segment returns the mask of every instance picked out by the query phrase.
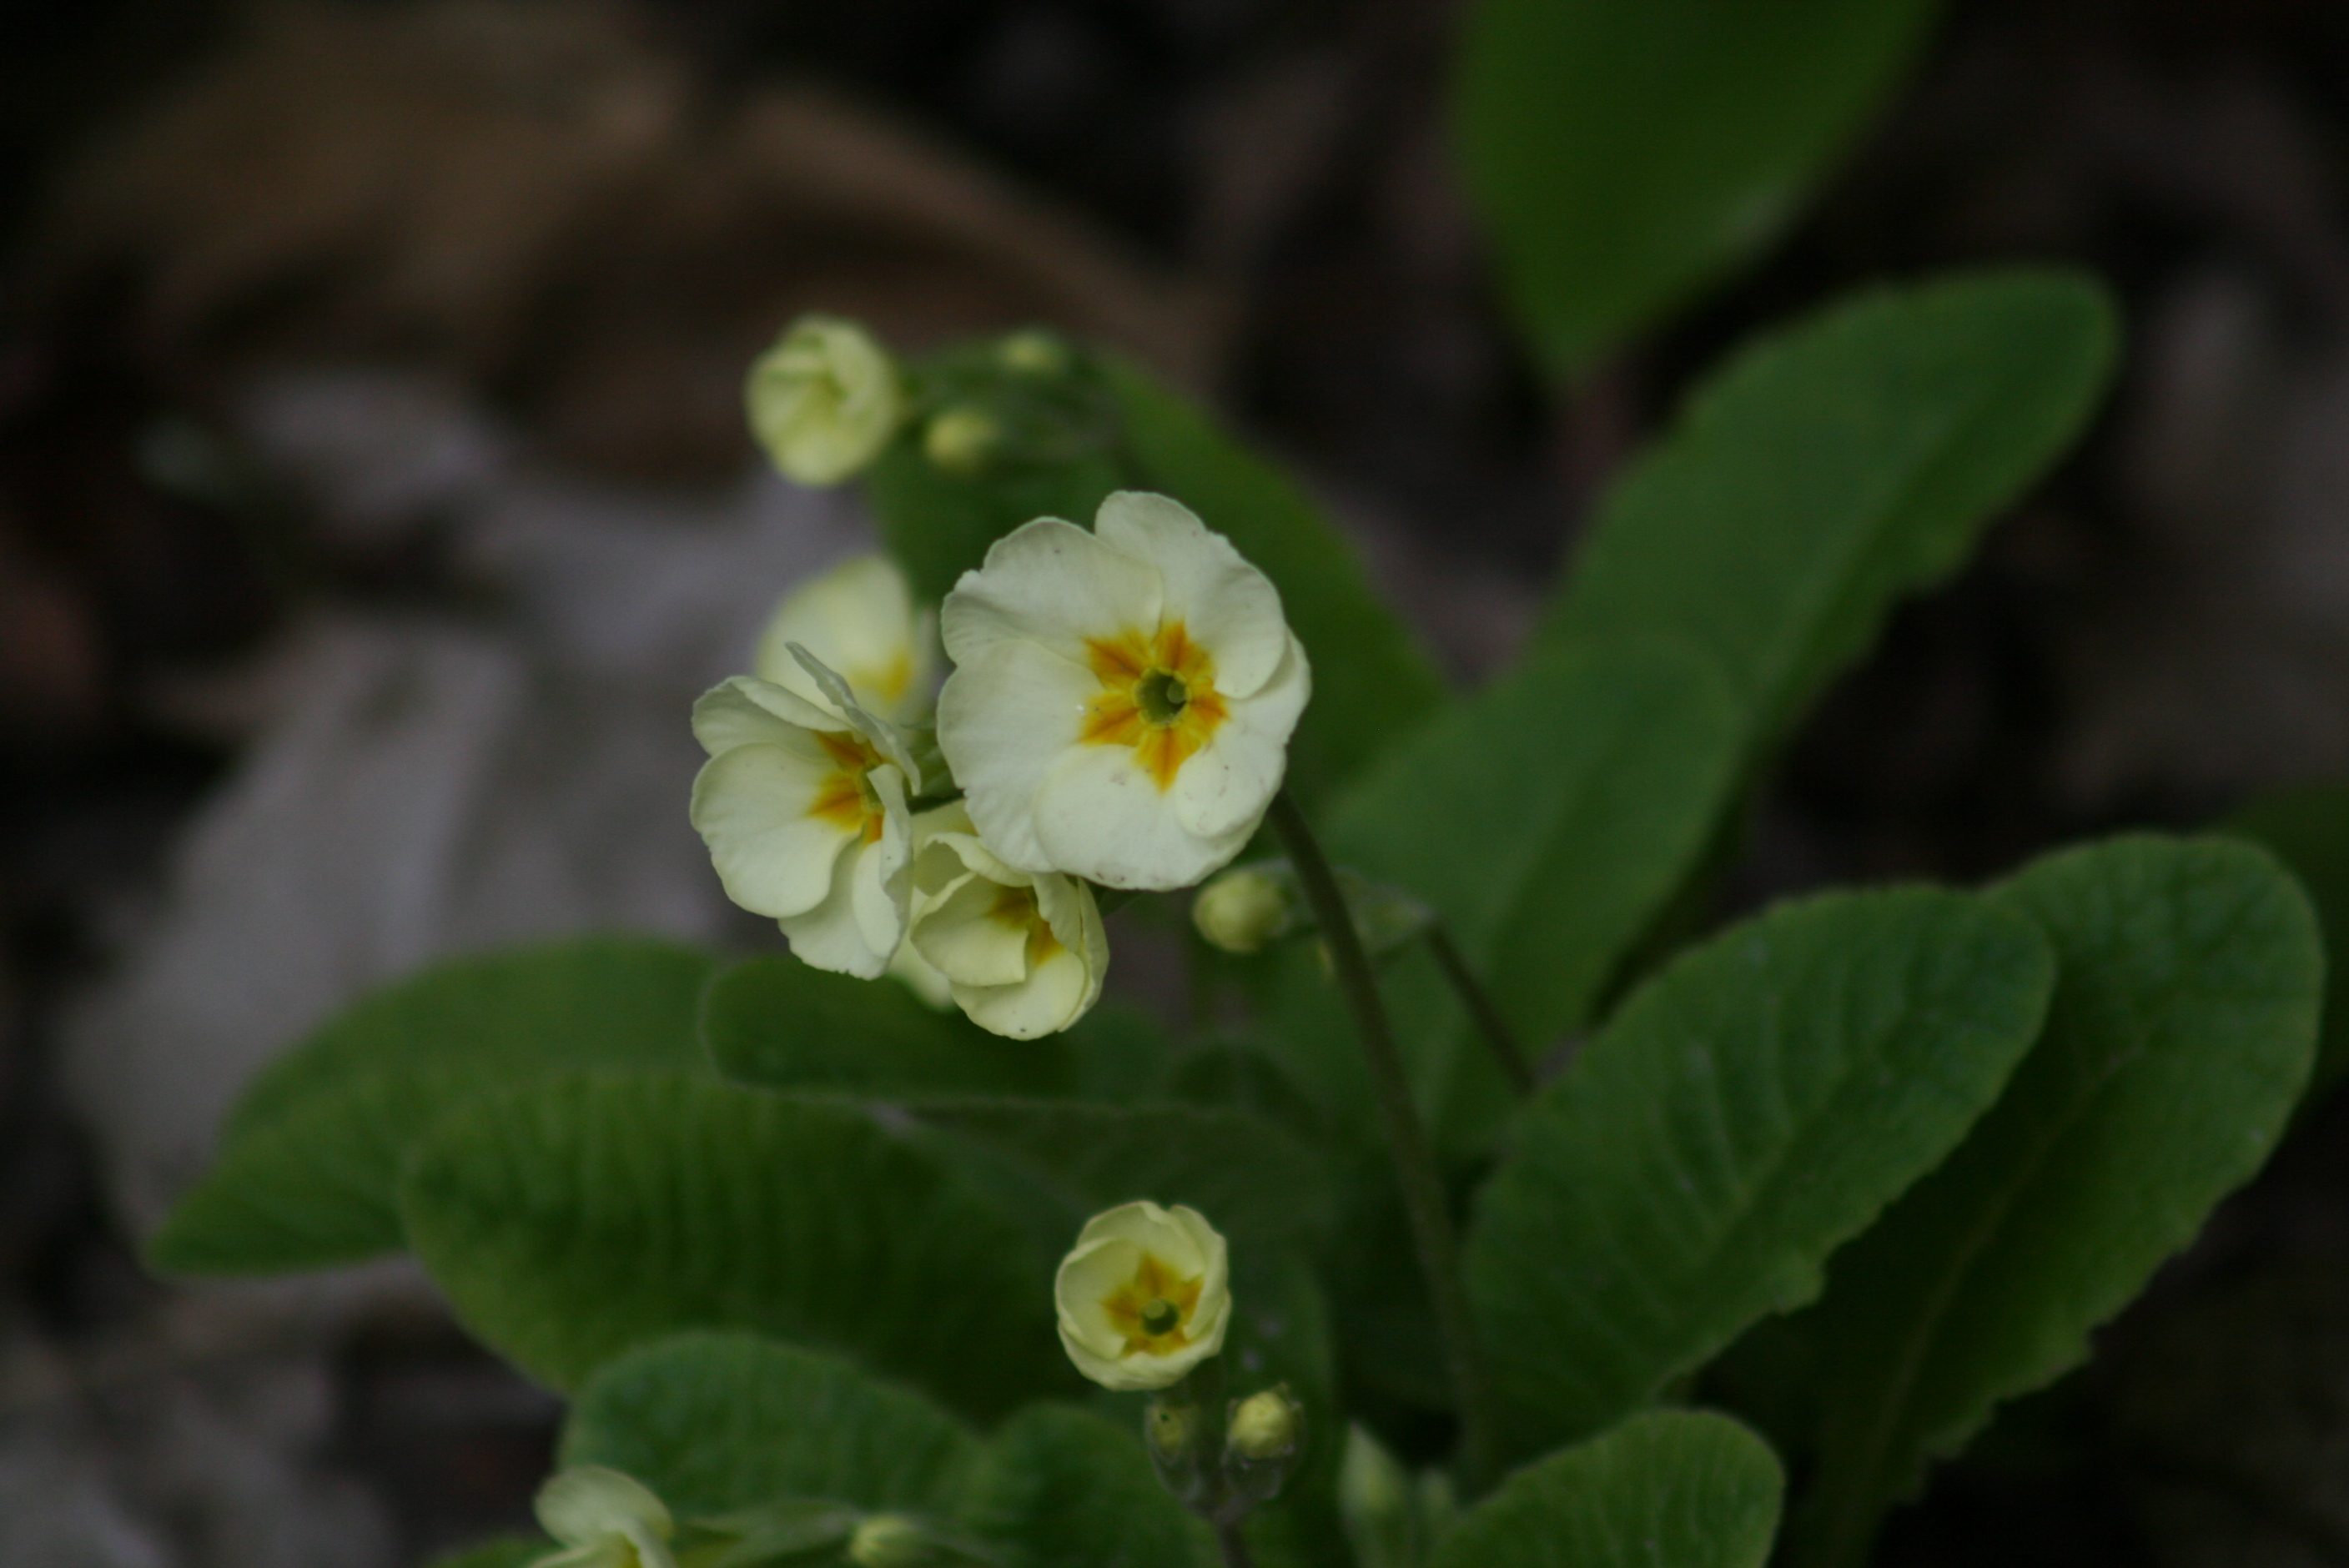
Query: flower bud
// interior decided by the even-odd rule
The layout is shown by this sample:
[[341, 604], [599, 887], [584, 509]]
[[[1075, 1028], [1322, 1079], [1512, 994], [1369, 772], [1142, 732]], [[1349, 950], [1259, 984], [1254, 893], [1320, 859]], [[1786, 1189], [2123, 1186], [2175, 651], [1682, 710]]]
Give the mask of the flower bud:
[[1226, 1440], [1228, 1451], [1241, 1459], [1253, 1461], [1277, 1460], [1293, 1456], [1301, 1446], [1303, 1431], [1301, 1408], [1284, 1383], [1236, 1402], [1228, 1418]]
[[969, 478], [982, 471], [1001, 443], [1004, 432], [999, 422], [987, 412], [975, 407], [962, 406], [947, 408], [930, 419], [924, 431], [923, 449], [930, 462], [941, 470]]
[[898, 369], [885, 350], [856, 324], [826, 315], [802, 316], [752, 366], [744, 392], [751, 430], [782, 473], [804, 485], [837, 485], [867, 467], [892, 438], [904, 418], [905, 404]]
[[1055, 335], [1039, 329], [1028, 329], [1009, 335], [998, 344], [997, 352], [999, 362], [1006, 368], [1021, 374], [1040, 376], [1058, 375], [1067, 369], [1071, 357], [1067, 346]]
[[1194, 900], [1193, 921], [1201, 936], [1217, 949], [1238, 954], [1256, 954], [1298, 927], [1299, 903], [1292, 879], [1257, 866], [1244, 866], [1226, 871], [1204, 886]]
[[1080, 1372], [1113, 1391], [1168, 1388], [1221, 1349], [1231, 1309], [1226, 1240], [1194, 1209], [1140, 1201], [1109, 1210], [1089, 1221], [1056, 1274], [1055, 1292], [1059, 1328], [1064, 1347]]
[[593, 1465], [565, 1469], [545, 1481], [534, 1500], [534, 1509], [543, 1529], [565, 1549], [541, 1560], [541, 1563], [591, 1562], [615, 1568], [676, 1568], [668, 1545], [675, 1528], [669, 1511], [649, 1489], [623, 1472]]
[[1358, 1423], [1349, 1428], [1336, 1489], [1340, 1524], [1361, 1568], [1415, 1568], [1419, 1556], [1419, 1534], [1409, 1477], [1401, 1464]]
[[927, 1532], [916, 1522], [901, 1514], [878, 1513], [859, 1522], [847, 1545], [847, 1558], [859, 1568], [922, 1568], [933, 1559]]

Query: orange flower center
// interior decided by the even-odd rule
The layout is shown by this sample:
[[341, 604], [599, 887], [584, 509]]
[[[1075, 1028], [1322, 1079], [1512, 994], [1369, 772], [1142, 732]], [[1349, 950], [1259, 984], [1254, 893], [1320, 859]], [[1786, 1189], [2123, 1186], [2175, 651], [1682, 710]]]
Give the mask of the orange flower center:
[[815, 738], [837, 766], [821, 782], [807, 814], [830, 822], [844, 831], [859, 833], [866, 843], [876, 841], [882, 837], [885, 815], [884, 804], [867, 778], [870, 770], [884, 760], [870, 742], [850, 733], [817, 732]]
[[1058, 939], [1041, 913], [1032, 889], [1003, 884], [988, 913], [988, 918], [1016, 930], [1024, 930], [1027, 937], [1026, 959], [1030, 971], [1063, 948]]
[[1103, 689], [1088, 702], [1079, 738], [1086, 744], [1129, 746], [1162, 792], [1170, 788], [1185, 761], [1204, 748], [1228, 715], [1228, 707], [1215, 688], [1213, 656], [1190, 640], [1182, 621], [1163, 622], [1154, 637], [1131, 629], [1112, 638], [1088, 639], [1089, 664]]
[[1164, 1355], [1189, 1344], [1187, 1326], [1203, 1288], [1203, 1277], [1184, 1278], [1154, 1253], [1145, 1253], [1133, 1277], [1102, 1304], [1112, 1326], [1125, 1336], [1124, 1355], [1141, 1351]]

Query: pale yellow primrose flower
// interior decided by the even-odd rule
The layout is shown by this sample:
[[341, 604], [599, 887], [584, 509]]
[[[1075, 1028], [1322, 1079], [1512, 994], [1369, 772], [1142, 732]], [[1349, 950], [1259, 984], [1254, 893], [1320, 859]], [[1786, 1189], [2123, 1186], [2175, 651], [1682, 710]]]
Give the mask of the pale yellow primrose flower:
[[1077, 1370], [1112, 1391], [1152, 1389], [1171, 1386], [1221, 1348], [1230, 1312], [1226, 1241], [1197, 1212], [1181, 1204], [1169, 1209], [1143, 1200], [1112, 1209], [1090, 1220], [1057, 1273], [1055, 1291], [1060, 1336]]
[[596, 1465], [568, 1468], [547, 1480], [535, 1497], [534, 1510], [542, 1526], [564, 1549], [537, 1559], [531, 1568], [677, 1568], [667, 1542], [675, 1532], [670, 1511], [652, 1491], [625, 1473]]
[[999, 1035], [1024, 1039], [1067, 1029], [1099, 1000], [1109, 959], [1105, 933], [1092, 892], [1082, 882], [1051, 872], [1028, 873], [1006, 865], [978, 839], [961, 802], [924, 813], [916, 822], [915, 909], [907, 943], [947, 980], [951, 997], [975, 1023]]
[[752, 673], [822, 707], [832, 707], [828, 697], [789, 649], [795, 643], [843, 678], [858, 702], [885, 718], [903, 724], [928, 707], [936, 663], [936, 616], [916, 609], [910, 588], [899, 569], [885, 556], [875, 553], [850, 558], [799, 586], [780, 602], [761, 638]]
[[795, 954], [813, 966], [869, 978], [880, 975], [900, 945], [908, 916], [912, 835], [907, 802], [917, 771], [896, 731], [856, 705], [837, 676], [811, 658], [808, 672], [831, 691], [829, 707], [819, 707], [777, 684], [750, 676], [733, 676], [699, 698], [693, 711], [694, 732], [710, 756], [695, 780], [690, 813], [730, 899], [743, 908], [777, 919]]
[[898, 370], [889, 355], [857, 324], [827, 315], [801, 316], [751, 367], [745, 387], [746, 409], [752, 432], [785, 476], [809, 486], [831, 486], [849, 479], [871, 463], [902, 424], [905, 410]]
[[937, 737], [983, 841], [1006, 863], [1029, 872], [1059, 872], [1114, 887], [1166, 889], [1192, 884], [1230, 860], [1253, 834], [1284, 776], [1287, 743], [1311, 690], [1306, 653], [1285, 622], [1273, 583], [1185, 507], [1160, 494], [1117, 491], [1102, 503], [1092, 532], [1059, 519], [1036, 519], [995, 542], [978, 571], [966, 573], [941, 609], [943, 640], [956, 666], [940, 695]]

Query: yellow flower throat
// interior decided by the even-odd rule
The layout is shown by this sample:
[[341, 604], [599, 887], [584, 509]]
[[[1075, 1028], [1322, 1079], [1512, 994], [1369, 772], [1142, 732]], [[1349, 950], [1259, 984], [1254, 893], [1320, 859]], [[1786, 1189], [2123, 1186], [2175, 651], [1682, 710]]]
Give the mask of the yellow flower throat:
[[1124, 1355], [1142, 1351], [1164, 1355], [1189, 1344], [1187, 1327], [1202, 1290], [1203, 1277], [1184, 1278], [1154, 1253], [1144, 1253], [1133, 1277], [1102, 1303], [1112, 1326], [1125, 1336]]
[[1087, 640], [1089, 664], [1103, 689], [1087, 704], [1079, 738], [1086, 744], [1128, 746], [1162, 792], [1170, 789], [1184, 762], [1204, 747], [1228, 716], [1228, 707], [1215, 688], [1213, 656], [1190, 640], [1183, 621], [1167, 621], [1150, 637], [1132, 628], [1114, 637]]
[[885, 814], [884, 805], [866, 775], [884, 761], [874, 748], [860, 737], [848, 733], [815, 732], [815, 738], [837, 765], [821, 782], [807, 814], [827, 821], [845, 831], [859, 832], [865, 842], [877, 841], [883, 835]]

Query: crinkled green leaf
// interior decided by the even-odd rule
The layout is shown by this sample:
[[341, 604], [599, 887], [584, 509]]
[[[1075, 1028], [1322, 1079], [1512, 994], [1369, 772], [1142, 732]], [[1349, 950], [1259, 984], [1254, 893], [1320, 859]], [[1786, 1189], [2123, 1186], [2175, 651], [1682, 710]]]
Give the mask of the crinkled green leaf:
[[1604, 500], [1541, 635], [1549, 642], [1606, 642], [1662, 630], [1706, 650], [1731, 680], [1756, 743], [1775, 740], [1839, 668], [1868, 646], [1893, 602], [1945, 576], [1965, 558], [1982, 525], [2013, 500], [2078, 435], [2106, 385], [2114, 355], [2114, 312], [2101, 288], [2082, 274], [2008, 269], [1868, 292], [1752, 345], [1695, 392], [1671, 433], [1637, 462]]
[[879, 1095], [974, 1093], [1055, 1093], [1067, 1087], [1071, 1056], [1061, 1037], [1018, 1042], [987, 1033], [957, 1013], [933, 1009], [895, 981], [874, 982], [818, 970], [788, 954], [754, 958], [726, 971], [709, 988], [701, 1025], [709, 1057], [721, 1075], [740, 1083], [780, 1089], [825, 1089]]
[[[2325, 784], [2282, 790], [2256, 799], [2235, 815], [2227, 829], [2265, 845], [2297, 879], [2311, 899], [2324, 941], [2330, 974], [2349, 978], [2349, 785]], [[2312, 1105], [2349, 1072], [2349, 1006], [2336, 995], [2328, 997], [2305, 1103]]]
[[1000, 1553], [1006, 1568], [1205, 1568], [1217, 1560], [1210, 1532], [1160, 1485], [1136, 1432], [1090, 1412], [1064, 1406], [1037, 1405], [1017, 1413], [998, 1430], [983, 1454], [961, 1512], [964, 1524]]
[[1663, 1410], [1637, 1414], [1592, 1440], [1549, 1455], [1515, 1473], [1499, 1490], [1467, 1511], [1436, 1543], [1430, 1568], [1759, 1568], [1768, 1559], [1780, 1509], [1784, 1474], [1766, 1444], [1733, 1419], [1711, 1412]]
[[711, 955], [656, 939], [595, 936], [442, 964], [362, 999], [261, 1074], [233, 1114], [219, 1163], [185, 1196], [150, 1244], [150, 1259], [160, 1270], [202, 1274], [266, 1273], [330, 1266], [398, 1249], [403, 1243], [393, 1190], [405, 1150], [445, 1110], [506, 1086], [553, 1073], [589, 1068], [695, 1070], [701, 1065], [695, 1022], [701, 995], [718, 965]]
[[[1550, 649], [1412, 733], [1338, 798], [1326, 818], [1325, 846], [1339, 862], [1407, 890], [1437, 909], [1527, 1054], [1537, 1057], [1586, 1020], [1609, 975], [1700, 856], [1734, 786], [1739, 758], [1737, 715], [1720, 676], [1684, 645], [1642, 638], [1609, 647]], [[1389, 966], [1382, 983], [1418, 1097], [1441, 1141], [1457, 1150], [1486, 1148], [1511, 1099], [1506, 1080], [1433, 963], [1415, 947]], [[1283, 994], [1283, 1044], [1355, 1125], [1373, 1126], [1369, 1075], [1319, 955], [1301, 950], [1290, 962]]]
[[566, 1420], [560, 1450], [564, 1465], [599, 1464], [621, 1470], [649, 1485], [679, 1517], [719, 1515], [790, 1498], [834, 1499], [869, 1511], [899, 1510], [943, 1516], [950, 1511], [979, 1445], [964, 1426], [913, 1391], [872, 1377], [838, 1357], [739, 1332], [694, 1332], [655, 1342], [605, 1365], [582, 1387]]
[[1926, 0], [1481, 0], [1468, 9], [1456, 79], [1460, 145], [1470, 190], [1487, 223], [1515, 311], [1551, 374], [1569, 378], [1773, 240], [1798, 212], [1800, 201], [1863, 127], [1913, 56], [1938, 6]]
[[1817, 1293], [1826, 1257], [1950, 1151], [1992, 1099], [2038, 1030], [2054, 975], [2047, 942], [2030, 920], [1959, 892], [1910, 888], [1816, 898], [1775, 908], [1682, 955], [1638, 991], [1563, 1076], [1542, 1089], [1513, 1131], [1513, 1150], [1479, 1197], [1466, 1243], [1465, 1276], [1496, 1382], [1513, 1406], [1518, 1452], [1597, 1431], [1715, 1352], [1759, 1315], [1797, 1306]]
[[2321, 995], [2323, 961], [2314, 919], [2301, 891], [2264, 851], [2239, 841], [2134, 837], [2067, 851], [2038, 861], [1990, 894], [1991, 903], [2037, 920], [2055, 946], [2059, 975], [2042, 1038], [1963, 1146], [1835, 1261], [1816, 1317], [1825, 1398], [1820, 1466], [1797, 1530], [1798, 1561], [1824, 1568], [1861, 1562], [1882, 1511], [1915, 1484], [1927, 1457], [1952, 1452], [1985, 1423], [1998, 1401], [2043, 1385], [2087, 1357], [2087, 1333], [2137, 1295], [2160, 1262], [2191, 1240], [2218, 1200], [2254, 1173], [2274, 1147], [2309, 1071]]
[[1279, 590], [1285, 616], [1311, 659], [1314, 694], [1288, 750], [1288, 786], [1309, 803], [1357, 771], [1393, 736], [1440, 704], [1444, 692], [1432, 665], [1402, 622], [1372, 588], [1354, 551], [1289, 479], [1222, 430], [1196, 407], [1161, 387], [1131, 365], [1112, 361], [1106, 369], [1123, 419], [1131, 487], [1159, 490], [1185, 503], [1268, 576]]
[[618, 1075], [552, 1080], [452, 1111], [412, 1151], [400, 1185], [401, 1210], [413, 1247], [469, 1326], [537, 1378], [569, 1388], [622, 1352], [686, 1328], [742, 1328], [846, 1354], [878, 1373], [905, 1378], [957, 1410], [983, 1417], [1072, 1381], [1050, 1325], [1050, 1265], [1010, 1219], [956, 1182], [913, 1141], [920, 1135], [901, 1111], [825, 1098], [794, 1098], [686, 1078]]

